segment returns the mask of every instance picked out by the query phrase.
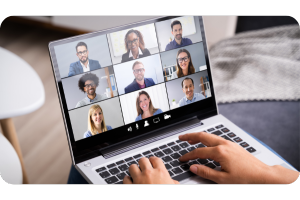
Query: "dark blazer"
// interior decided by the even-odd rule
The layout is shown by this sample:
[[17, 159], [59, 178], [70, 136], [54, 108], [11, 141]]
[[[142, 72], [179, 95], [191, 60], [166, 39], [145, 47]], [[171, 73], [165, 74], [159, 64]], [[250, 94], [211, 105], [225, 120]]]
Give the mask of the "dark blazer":
[[[138, 84], [135, 79], [134, 79], [132, 83], [125, 88], [125, 93], [127, 93], [135, 91], [140, 89]], [[152, 78], [144, 78], [145, 83], [145, 87], [149, 87], [150, 86], [155, 85], [155, 84]]]
[[[128, 52], [122, 55], [122, 58], [121, 63], [133, 60], [132, 56], [130, 59], [129, 56], [129, 52], [131, 51], [128, 51]], [[143, 54], [141, 55], [140, 53], [139, 58], [143, 58], [144, 57], [149, 56], [151, 55], [148, 49], [145, 48], [142, 52]]]
[[[81, 65], [80, 61], [75, 62], [70, 64], [69, 72], [68, 76], [72, 76], [83, 73], [82, 65]], [[89, 63], [90, 71], [94, 70], [99, 69], [101, 68], [101, 64], [100, 66], [99, 61], [95, 60], [89, 59]]]

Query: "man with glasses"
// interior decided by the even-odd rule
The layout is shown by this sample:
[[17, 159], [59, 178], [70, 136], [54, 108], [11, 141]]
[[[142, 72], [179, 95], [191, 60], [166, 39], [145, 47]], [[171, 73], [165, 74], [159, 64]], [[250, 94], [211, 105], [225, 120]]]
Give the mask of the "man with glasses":
[[174, 40], [169, 43], [166, 47], [165, 50], [166, 51], [178, 48], [192, 44], [192, 41], [188, 38], [182, 38], [182, 31], [183, 33], [181, 22], [177, 20], [176, 20], [171, 23], [171, 32], [174, 37]]
[[79, 42], [76, 46], [76, 54], [79, 59], [79, 61], [75, 62], [70, 64], [69, 72], [68, 77], [72, 76], [86, 72], [93, 70], [100, 69], [101, 67], [99, 63], [99, 61], [93, 60], [88, 58], [88, 53], [89, 55], [88, 49], [86, 43], [82, 42]]
[[194, 93], [194, 82], [192, 78], [187, 77], [182, 81], [181, 86], [182, 84], [182, 90], [185, 95], [179, 102], [179, 106], [181, 107], [182, 106], [187, 105], [191, 103], [193, 103], [200, 100], [205, 99], [205, 96], [199, 93]]
[[132, 71], [133, 69], [133, 74], [135, 77], [135, 78], [132, 83], [125, 88], [125, 93], [133, 92], [134, 91], [155, 85], [155, 84], [152, 78], [144, 78], [145, 69], [143, 63], [139, 61], [137, 61], [133, 64]]
[[80, 78], [78, 82], [78, 86], [79, 88], [82, 92], [87, 94], [87, 96], [76, 104], [75, 108], [79, 107], [95, 102], [106, 99], [108, 97], [104, 96], [106, 95], [96, 94], [96, 89], [99, 85], [99, 79], [95, 74], [91, 73], [86, 73], [88, 74], [85, 74]]

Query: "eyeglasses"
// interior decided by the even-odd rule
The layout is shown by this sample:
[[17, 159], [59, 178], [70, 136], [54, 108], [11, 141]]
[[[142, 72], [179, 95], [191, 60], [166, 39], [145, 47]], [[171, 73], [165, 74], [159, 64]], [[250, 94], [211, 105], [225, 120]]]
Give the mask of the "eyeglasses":
[[77, 52], [78, 55], [81, 56], [86, 54], [87, 52], [87, 50], [82, 51], [84, 52]]
[[188, 57], [180, 58], [177, 59], [179, 63], [182, 63], [184, 59], [185, 62], [187, 62], [189, 57], [187, 56]]
[[96, 85], [93, 83], [91, 84], [87, 84], [83, 87], [89, 88], [90, 87], [94, 87]]
[[144, 71], [144, 68], [140, 68], [140, 69], [133, 70], [135, 74], [136, 74], [140, 73]]
[[127, 43], [130, 47], [132, 44], [133, 43], [137, 43], [138, 39], [138, 38], [135, 39], [131, 41], [128, 41]]

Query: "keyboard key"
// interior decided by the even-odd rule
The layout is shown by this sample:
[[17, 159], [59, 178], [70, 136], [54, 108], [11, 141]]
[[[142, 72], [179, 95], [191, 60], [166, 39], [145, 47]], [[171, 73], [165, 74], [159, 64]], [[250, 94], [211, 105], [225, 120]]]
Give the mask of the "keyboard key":
[[251, 153], [255, 152], [256, 150], [252, 147], [248, 148], [246, 150]]
[[172, 176], [174, 175], [173, 172], [169, 171], [168, 171], [171, 177]]
[[222, 136], [221, 137], [229, 141], [233, 142], [228, 136], [224, 135]]
[[153, 154], [157, 157], [161, 157], [165, 155], [160, 151]]
[[218, 136], [224, 134], [222, 132], [218, 130], [218, 131], [213, 132], [211, 133]]
[[166, 169], [168, 170], [172, 168], [173, 167], [169, 164], [165, 164]]
[[169, 163], [170, 164], [174, 167], [176, 167], [182, 164], [183, 163], [178, 162], [180, 161], [175, 160]]
[[184, 141], [178, 140], [177, 139], [176, 143], [180, 143]]
[[190, 177], [195, 176], [195, 174], [190, 171], [187, 171], [179, 175], [172, 177], [172, 179], [179, 181], [181, 181]]
[[129, 170], [127, 170], [126, 173], [128, 176], [131, 176], [129, 172]]
[[162, 149], [167, 148], [167, 145], [163, 145], [158, 148]]
[[176, 168], [175, 168], [171, 170], [174, 174], [178, 174], [184, 172], [178, 167]]
[[217, 129], [224, 127], [223, 125], [219, 125], [214, 128], [218, 128]]
[[114, 169], [110, 169], [109, 172], [113, 175], [114, 175], [120, 172], [121, 171], [117, 168], [112, 168]]
[[183, 150], [179, 152], [182, 156], [186, 154], [187, 153], [189, 152], [187, 150]]
[[237, 136], [233, 133], [228, 133], [230, 134], [226, 134], [230, 137], [232, 137], [230, 138]]
[[225, 133], [228, 133], [230, 130], [226, 128], [222, 128], [224, 129], [220, 129]]
[[196, 150], [196, 148], [192, 146], [192, 147], [187, 148], [188, 151], [190, 152], [194, 150], [195, 148]]
[[243, 147], [244, 147], [244, 148], [249, 146], [250, 145], [245, 142], [244, 142], [239, 144]]
[[184, 142], [184, 143], [179, 144], [182, 148], [186, 148], [190, 146], [188, 143]]
[[165, 162], [168, 162], [173, 160], [170, 156], [166, 156], [161, 159]]
[[197, 159], [197, 161], [201, 164], [205, 164], [209, 162], [207, 159]]
[[120, 182], [114, 183], [117, 184], [123, 184], [123, 181], [118, 181]]
[[213, 163], [207, 163], [209, 164], [204, 165], [213, 169], [216, 167]]
[[155, 148], [151, 150], [151, 152], [155, 152], [159, 150], [159, 148]]
[[166, 145], [171, 146], [175, 145], [175, 142], [173, 142], [169, 143]]
[[221, 166], [219, 165], [221, 164], [215, 161], [212, 162], [217, 166]]
[[116, 176], [121, 180], [123, 180], [126, 174], [124, 172], [122, 173], [121, 173], [117, 175]]
[[128, 158], [124, 160], [127, 162], [129, 162], [135, 160], [131, 157]]
[[170, 147], [175, 151], [179, 151], [181, 148], [177, 145], [175, 146]]
[[138, 154], [132, 157], [136, 158], [135, 159], [142, 157], [142, 155], [140, 154]]
[[106, 170], [106, 168], [104, 167], [102, 167], [97, 169], [96, 168], [96, 172], [100, 172]]
[[210, 132], [216, 130], [213, 128], [211, 128], [206, 131]]
[[198, 149], [199, 148], [207, 147], [203, 144], [200, 144], [196, 145]]
[[115, 163], [118, 165], [120, 165], [126, 163], [124, 162], [126, 161], [122, 160]]
[[238, 138], [234, 138], [234, 140], [235, 142], [239, 142], [243, 141], [241, 138], [237, 137]]
[[214, 161], [212, 159], [208, 158], [209, 161]]
[[150, 155], [144, 156], [147, 157], [149, 160], [150, 157], [154, 157], [153, 156], [151, 153]]
[[150, 151], [145, 151], [147, 152], [141, 153], [145, 156], [149, 154], [151, 154], [151, 152]]
[[115, 167], [117, 165], [114, 163], [111, 164], [106, 166], [109, 168]]
[[121, 171], [126, 171], [128, 169], [128, 165], [125, 164], [118, 167]]
[[194, 160], [194, 161], [189, 162], [188, 164], [191, 165], [196, 164], [200, 164], [198, 162]]
[[110, 184], [120, 181], [114, 176], [106, 179], [104, 180], [109, 184]]
[[103, 171], [105, 172], [101, 172], [99, 175], [103, 178], [106, 178], [110, 176], [110, 175], [107, 171]]
[[182, 165], [179, 167], [185, 171], [189, 170], [190, 166], [187, 164], [183, 164], [185, 165]]
[[174, 152], [169, 148], [165, 149], [162, 151], [166, 154], [169, 154]]
[[170, 155], [173, 159], [177, 159], [182, 156], [179, 155], [181, 154], [176, 153], [174, 153]]
[[137, 162], [136, 161], [132, 161], [127, 163], [128, 165], [129, 166], [133, 164], [137, 164]]

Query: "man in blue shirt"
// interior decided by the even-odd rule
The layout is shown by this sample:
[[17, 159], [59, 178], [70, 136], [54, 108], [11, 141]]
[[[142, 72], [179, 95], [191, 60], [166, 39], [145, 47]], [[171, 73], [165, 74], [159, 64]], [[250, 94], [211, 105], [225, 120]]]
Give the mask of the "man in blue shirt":
[[174, 49], [178, 48], [192, 44], [192, 41], [188, 38], [182, 38], [182, 26], [180, 22], [181, 21], [176, 20], [171, 23], [171, 32], [174, 37], [174, 40], [172, 41], [166, 46], [165, 51]]
[[182, 81], [181, 86], [182, 84], [182, 90], [185, 95], [185, 97], [184, 97], [179, 101], [179, 105], [180, 107], [200, 100], [205, 99], [205, 96], [199, 93], [194, 93], [194, 82], [192, 78], [187, 77]]

